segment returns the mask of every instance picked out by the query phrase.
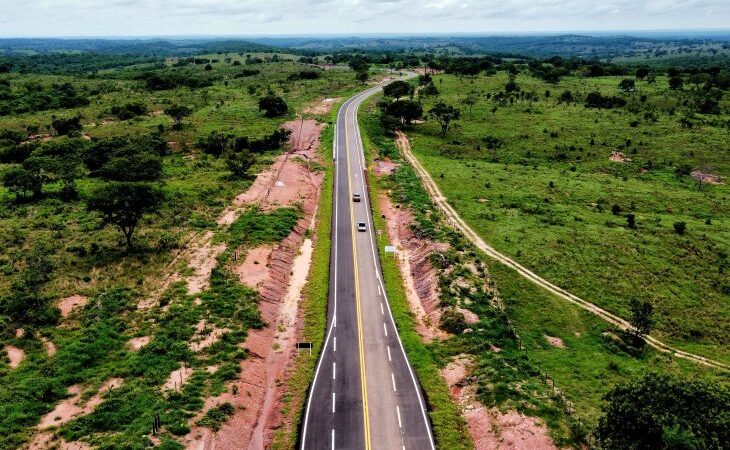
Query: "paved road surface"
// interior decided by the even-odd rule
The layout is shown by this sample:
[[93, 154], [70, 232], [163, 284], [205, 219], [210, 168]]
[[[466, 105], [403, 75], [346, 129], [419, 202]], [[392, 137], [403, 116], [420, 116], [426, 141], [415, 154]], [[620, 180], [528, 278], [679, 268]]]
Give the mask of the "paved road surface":
[[[359, 104], [381, 88], [376, 86], [349, 99], [342, 105], [337, 117], [333, 155], [336, 164], [333, 201], [332, 244], [327, 336], [307, 402], [301, 440], [301, 449], [387, 449], [427, 450], [435, 448], [419, 384], [408, 362], [398, 336], [385, 293], [377, 255], [377, 239], [373, 228], [364, 176], [364, 158], [356, 115]], [[357, 222], [367, 223], [367, 232], [357, 232]], [[362, 202], [352, 202], [353, 193], [361, 194]]]

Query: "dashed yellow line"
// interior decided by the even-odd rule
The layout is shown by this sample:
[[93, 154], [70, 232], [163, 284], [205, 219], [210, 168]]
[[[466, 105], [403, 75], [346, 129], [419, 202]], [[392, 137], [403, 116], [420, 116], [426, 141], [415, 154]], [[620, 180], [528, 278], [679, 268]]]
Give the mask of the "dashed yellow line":
[[365, 450], [371, 450], [370, 426], [368, 404], [367, 388], [366, 367], [364, 352], [362, 317], [360, 297], [358, 268], [354, 210], [352, 200], [352, 182], [350, 170], [350, 156], [349, 135], [347, 123], [347, 118], [354, 101], [347, 108], [345, 112], [345, 131], [348, 179], [348, 202], [350, 206], [351, 222], [352, 226], [351, 229], [353, 249], [355, 288], [359, 349], [359, 354], [361, 378], [361, 384], [363, 403], [363, 410], [365, 442]]

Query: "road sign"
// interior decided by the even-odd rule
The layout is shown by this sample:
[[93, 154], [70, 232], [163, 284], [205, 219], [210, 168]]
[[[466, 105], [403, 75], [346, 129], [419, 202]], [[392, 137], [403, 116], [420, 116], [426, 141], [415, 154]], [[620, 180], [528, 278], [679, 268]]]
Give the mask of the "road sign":
[[312, 342], [297, 342], [296, 345], [297, 353], [299, 353], [299, 350], [304, 349], [308, 349], [309, 351], [310, 357], [311, 355], [313, 345]]
[[386, 246], [384, 247], [385, 253], [396, 253], [396, 247], [394, 246]]

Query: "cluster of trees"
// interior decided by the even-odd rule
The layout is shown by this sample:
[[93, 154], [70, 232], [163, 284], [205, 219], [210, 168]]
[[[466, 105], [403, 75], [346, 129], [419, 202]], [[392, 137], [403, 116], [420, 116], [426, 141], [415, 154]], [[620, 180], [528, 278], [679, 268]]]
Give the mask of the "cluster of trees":
[[603, 96], [600, 92], [594, 91], [596, 92], [591, 92], [586, 96], [585, 105], [588, 108], [611, 109], [615, 107], [622, 107], [626, 105], [626, 100], [622, 98], [618, 97], [608, 96]]
[[111, 54], [91, 52], [55, 52], [31, 55], [11, 55], [0, 56], [0, 73], [6, 73], [12, 71], [16, 71], [20, 73], [59, 74], [72, 74], [85, 73], [94, 74], [98, 71], [137, 64], [148, 64], [160, 61], [160, 58], [143, 55], [121, 54]]
[[288, 81], [307, 80], [311, 80], [320, 78], [322, 72], [318, 70], [302, 70], [298, 72], [290, 74], [288, 77]]
[[255, 164], [258, 154], [279, 149], [288, 141], [292, 131], [282, 128], [260, 138], [252, 139], [246, 136], [236, 136], [232, 134], [224, 134], [216, 132], [210, 133], [207, 137], [199, 139], [197, 145], [203, 152], [219, 157], [224, 157], [227, 165], [233, 176], [239, 178], [247, 178], [249, 169]]
[[110, 111], [111, 115], [116, 116], [120, 120], [128, 120], [140, 116], [147, 114], [148, 110], [146, 105], [142, 102], [136, 101], [138, 102], [132, 102], [120, 105], [113, 105]]
[[730, 390], [721, 384], [702, 380], [682, 379], [671, 376], [650, 373], [638, 379], [614, 388], [603, 398], [607, 403], [595, 434], [600, 447], [609, 450], [637, 449], [676, 449], [691, 450], [724, 448], [730, 440], [730, 417], [727, 413], [730, 409]]
[[89, 210], [100, 212], [104, 223], [116, 225], [126, 238], [128, 248], [132, 248], [132, 236], [141, 217], [159, 207], [163, 199], [159, 185], [162, 175], [162, 156], [168, 152], [167, 144], [159, 134], [130, 138], [120, 137], [89, 141], [69, 138], [40, 144], [17, 144], [24, 149], [12, 153], [13, 161], [18, 164], [5, 172], [2, 182], [7, 189], [16, 195], [18, 201], [34, 200], [43, 196], [43, 186], [61, 184], [57, 194], [61, 200], [68, 201], [76, 200], [79, 196], [75, 181], [86, 175], [104, 180], [86, 199]]
[[[421, 101], [413, 99], [414, 90], [411, 84], [401, 80], [397, 80], [383, 87], [384, 99], [377, 104], [381, 112], [380, 119], [380, 124], [386, 132], [392, 132], [411, 125], [413, 121], [420, 119], [425, 115]], [[442, 135], [446, 135], [453, 121], [460, 119], [460, 110], [441, 101], [428, 110], [428, 115], [439, 123]], [[420, 96], [424, 95], [423, 91], [431, 86], [435, 95], [439, 95], [433, 83], [430, 76], [426, 75], [419, 78], [420, 88], [419, 92]], [[473, 98], [464, 101], [470, 106], [477, 102]]]
[[360, 82], [364, 83], [368, 80], [369, 74], [370, 64], [369, 59], [362, 55], [356, 55], [348, 61], [349, 67], [355, 72], [356, 78]]
[[36, 82], [28, 82], [13, 88], [9, 80], [0, 80], [0, 116], [4, 115], [19, 114], [56, 109], [66, 109], [89, 105], [88, 92], [78, 89], [69, 83], [53, 84], [46, 86]]
[[237, 79], [240, 78], [244, 78], [258, 75], [260, 74], [260, 70], [256, 69], [251, 69], [245, 68], [233, 76]]
[[214, 82], [211, 78], [203, 76], [195, 72], [176, 70], [167, 72], [144, 72], [135, 77], [137, 79], [143, 81], [147, 89], [155, 91], [160, 90], [168, 90], [181, 87], [187, 87], [191, 89], [197, 89], [211, 86]]
[[396, 80], [383, 87], [384, 99], [378, 103], [381, 112], [380, 119], [381, 126], [387, 131], [390, 132], [403, 128], [405, 126], [410, 125], [413, 121], [421, 118], [423, 114], [423, 108], [420, 103], [412, 99], [414, 91], [413, 87], [410, 83], [400, 80]]

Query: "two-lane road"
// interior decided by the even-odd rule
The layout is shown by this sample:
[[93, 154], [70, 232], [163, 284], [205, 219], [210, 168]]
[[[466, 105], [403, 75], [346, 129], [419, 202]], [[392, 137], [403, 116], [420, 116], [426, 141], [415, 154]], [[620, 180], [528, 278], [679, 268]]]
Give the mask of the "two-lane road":
[[[357, 119], [357, 110], [361, 102], [381, 89], [375, 86], [349, 99], [342, 105], [337, 117], [333, 155], [335, 164], [330, 275], [330, 292], [326, 341], [319, 360], [306, 408], [301, 440], [301, 449], [408, 449], [421, 450], [434, 449], [432, 434], [420, 386], [408, 361], [398, 335], [383, 284], [377, 253], [375, 235], [364, 176], [365, 166], [363, 149]], [[357, 231], [357, 225], [365, 222], [367, 231]], [[352, 194], [359, 194], [362, 200], [354, 203]]]

